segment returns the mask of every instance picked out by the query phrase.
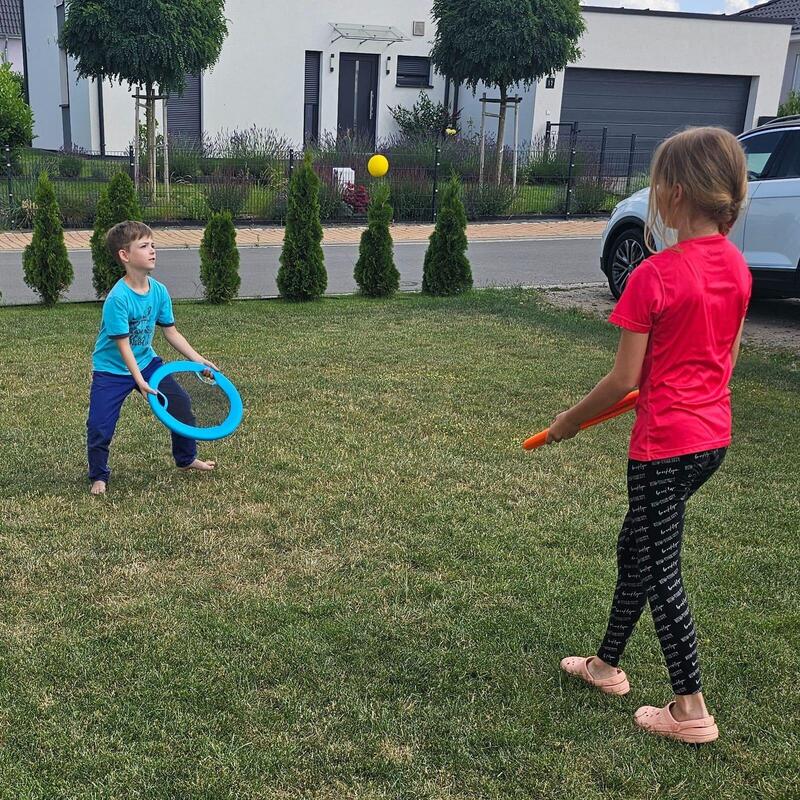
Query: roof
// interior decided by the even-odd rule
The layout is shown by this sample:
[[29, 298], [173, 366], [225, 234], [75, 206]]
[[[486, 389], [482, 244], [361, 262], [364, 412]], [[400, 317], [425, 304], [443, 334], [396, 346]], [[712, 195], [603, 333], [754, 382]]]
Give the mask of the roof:
[[792, 20], [781, 17], [776, 19], [771, 16], [757, 17], [742, 17], [738, 15], [727, 15], [720, 13], [679, 12], [621, 7], [595, 6], [588, 4], [581, 4], [581, 11], [586, 12], [610, 14], [637, 15], [655, 17], [662, 17], [705, 20], [729, 22], [752, 23], [790, 24]]
[[793, 20], [792, 34], [800, 33], [800, 0], [768, 0], [768, 1], [742, 11], [736, 16], [743, 16], [751, 18], [765, 18]]
[[22, 36], [21, 4], [20, 0], [0, 0], [0, 34], [18, 37]]

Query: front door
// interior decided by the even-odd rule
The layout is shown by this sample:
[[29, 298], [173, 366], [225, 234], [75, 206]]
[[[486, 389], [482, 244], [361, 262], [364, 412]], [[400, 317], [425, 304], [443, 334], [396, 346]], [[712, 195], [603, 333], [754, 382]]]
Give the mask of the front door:
[[364, 139], [370, 148], [374, 148], [376, 131], [379, 56], [370, 54], [341, 53], [339, 75], [338, 126], [338, 136], [356, 137]]

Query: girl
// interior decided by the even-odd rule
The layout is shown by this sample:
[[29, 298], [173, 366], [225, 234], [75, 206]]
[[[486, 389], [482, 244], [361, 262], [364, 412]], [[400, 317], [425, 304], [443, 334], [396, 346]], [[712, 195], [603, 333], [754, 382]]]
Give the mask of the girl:
[[718, 728], [706, 708], [702, 693], [694, 626], [682, 584], [680, 558], [685, 506], [689, 497], [719, 468], [731, 439], [730, 377], [738, 355], [743, 325], [751, 291], [751, 274], [740, 252], [726, 238], [747, 195], [746, 160], [737, 138], [719, 128], [693, 128], [669, 138], [657, 150], [653, 160], [646, 240], [654, 252], [656, 237], [665, 243], [668, 228], [676, 233], [677, 242], [644, 261], [633, 273], [609, 320], [622, 329], [614, 367], [581, 402], [556, 417], [549, 430], [548, 444], [576, 436], [581, 423], [620, 400], [637, 385], [640, 392], [631, 439], [627, 474], [629, 507], [617, 545], [618, 577], [606, 634], [596, 656], [564, 658], [560, 668], [607, 694], [624, 695], [630, 690], [627, 676], [618, 666], [626, 644], [648, 600], [676, 697], [664, 708], [644, 706], [635, 713], [635, 723], [646, 731], [693, 744], [717, 740]]

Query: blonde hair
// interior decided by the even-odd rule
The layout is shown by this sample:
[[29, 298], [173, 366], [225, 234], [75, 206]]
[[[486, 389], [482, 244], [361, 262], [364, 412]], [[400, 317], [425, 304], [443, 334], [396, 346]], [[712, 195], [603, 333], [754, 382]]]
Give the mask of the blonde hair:
[[648, 216], [645, 227], [645, 243], [655, 253], [656, 237], [667, 244], [667, 228], [659, 213], [657, 194], [658, 187], [669, 188], [680, 185], [691, 213], [703, 215], [717, 224], [720, 233], [726, 235], [735, 224], [747, 195], [747, 174], [745, 153], [736, 137], [726, 130], [715, 127], [690, 128], [667, 139], [657, 149], [652, 160]]
[[132, 243], [144, 238], [152, 238], [153, 234], [151, 228], [142, 222], [126, 220], [115, 225], [106, 233], [106, 244], [109, 251], [116, 262], [122, 265], [119, 255], [120, 250], [129, 250]]

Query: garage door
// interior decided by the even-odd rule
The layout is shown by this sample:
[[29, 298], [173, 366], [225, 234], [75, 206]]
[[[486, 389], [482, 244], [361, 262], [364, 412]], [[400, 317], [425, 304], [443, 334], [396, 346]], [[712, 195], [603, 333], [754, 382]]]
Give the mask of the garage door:
[[566, 72], [561, 114], [561, 123], [578, 122], [582, 131], [598, 130], [608, 126], [609, 147], [624, 149], [629, 145], [631, 134], [636, 132], [638, 149], [650, 152], [667, 136], [688, 126], [707, 125], [721, 126], [737, 134], [743, 131], [750, 90], [750, 77], [568, 68]]

